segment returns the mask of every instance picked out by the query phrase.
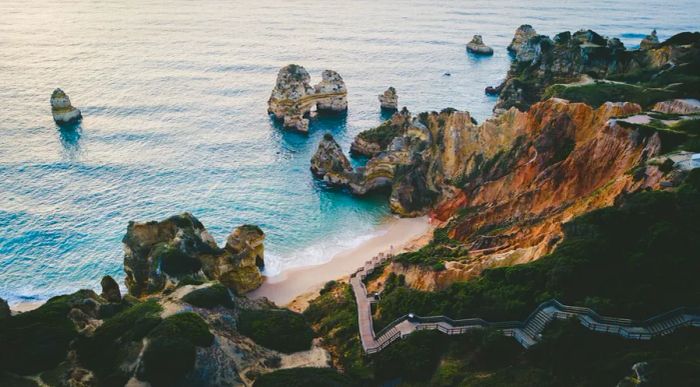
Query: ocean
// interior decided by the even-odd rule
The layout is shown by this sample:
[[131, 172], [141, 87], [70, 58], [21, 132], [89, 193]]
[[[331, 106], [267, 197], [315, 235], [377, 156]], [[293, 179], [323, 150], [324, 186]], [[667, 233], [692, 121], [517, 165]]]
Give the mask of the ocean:
[[[697, 30], [700, 0], [662, 1], [433, 1], [170, 1], [85, 1], [3, 0], [0, 4], [0, 286], [0, 296], [13, 303], [42, 300], [83, 287], [98, 288], [101, 276], [108, 274], [123, 282], [121, 239], [129, 221], [158, 220], [187, 210], [200, 219], [220, 244], [237, 225], [256, 223], [267, 233], [265, 274], [273, 275], [290, 268], [325, 262], [336, 252], [367, 240], [390, 215], [383, 195], [360, 198], [323, 187], [309, 174], [309, 161], [323, 133], [331, 131], [346, 152], [354, 135], [383, 121], [376, 96], [392, 85], [398, 90], [400, 104], [415, 112], [452, 107], [467, 110], [480, 122], [490, 115], [495, 98], [484, 95], [483, 89], [502, 80], [511, 61], [505, 49], [519, 24], [530, 23], [542, 34], [586, 28], [621, 39], [631, 49], [655, 27], [661, 40], [684, 30]], [[347, 116], [312, 119], [309, 135], [287, 132], [267, 116], [267, 102], [279, 68], [291, 62], [306, 67], [315, 85], [324, 69], [337, 70], [347, 83], [349, 106]], [[85, 116], [80, 126], [65, 131], [52, 122], [48, 97], [60, 86]], [[475, 33], [496, 50], [493, 57], [481, 58], [466, 54], [465, 45]]]

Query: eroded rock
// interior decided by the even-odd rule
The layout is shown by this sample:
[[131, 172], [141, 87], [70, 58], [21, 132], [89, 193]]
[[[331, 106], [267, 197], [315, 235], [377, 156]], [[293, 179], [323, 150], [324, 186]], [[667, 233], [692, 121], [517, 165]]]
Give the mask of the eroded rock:
[[535, 29], [531, 25], [525, 24], [522, 25], [515, 31], [514, 36], [511, 42], [507, 48], [508, 51], [516, 56], [520, 51], [522, 46], [526, 44], [531, 37], [537, 36]]
[[490, 47], [484, 44], [483, 40], [481, 35], [474, 35], [472, 40], [466, 45], [467, 51], [479, 55], [493, 55], [493, 49]]
[[659, 44], [660, 43], [657, 35], [657, 31], [653, 30], [650, 35], [645, 36], [640, 43], [640, 49], [645, 50], [647, 50], [653, 48]]
[[113, 303], [117, 303], [121, 302], [121, 294], [118, 283], [110, 276], [108, 275], [102, 278], [101, 283], [102, 292], [101, 295], [106, 301]]
[[347, 158], [343, 153], [341, 148], [330, 133], [325, 133], [320, 143], [314, 156], [312, 156], [310, 169], [315, 176], [322, 179], [328, 183], [334, 185], [344, 185], [349, 183], [353, 170]]
[[50, 100], [52, 111], [52, 115], [55, 122], [60, 125], [73, 123], [79, 121], [82, 117], [80, 110], [72, 106], [71, 102], [67, 94], [59, 88], [58, 88], [53, 91]]
[[4, 299], [0, 298], [0, 320], [11, 317], [11, 311], [8, 304]]
[[691, 114], [700, 113], [700, 100], [692, 99], [674, 99], [676, 100], [665, 101], [655, 104], [652, 110], [658, 112], [669, 114]]
[[398, 110], [398, 96], [395, 87], [389, 87], [384, 93], [379, 95], [378, 97], [380, 104], [381, 109], [390, 111], [394, 110]]
[[323, 71], [321, 81], [314, 88], [310, 84], [310, 77], [304, 67], [294, 64], [290, 64], [279, 70], [275, 86], [268, 101], [268, 113], [272, 114], [276, 119], [282, 121], [284, 127], [302, 132], [308, 132], [309, 117], [315, 107], [317, 111], [337, 113], [347, 111], [347, 90], [343, 79], [337, 72], [330, 70]]

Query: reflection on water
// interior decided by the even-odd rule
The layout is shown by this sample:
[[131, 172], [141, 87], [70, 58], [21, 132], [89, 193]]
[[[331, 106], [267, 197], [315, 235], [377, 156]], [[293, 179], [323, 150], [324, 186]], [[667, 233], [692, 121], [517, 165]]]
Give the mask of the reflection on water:
[[63, 151], [64, 158], [73, 161], [77, 161], [81, 153], [81, 148], [82, 126], [81, 122], [57, 125], [59, 136]]

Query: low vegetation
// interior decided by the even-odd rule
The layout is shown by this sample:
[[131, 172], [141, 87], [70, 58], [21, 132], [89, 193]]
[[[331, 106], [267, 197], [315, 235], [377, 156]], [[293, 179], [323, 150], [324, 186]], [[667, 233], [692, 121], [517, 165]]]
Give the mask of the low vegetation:
[[313, 332], [303, 315], [284, 309], [264, 309], [262, 310], [245, 310], [240, 313], [238, 324], [238, 328], [241, 333], [249, 337], [259, 344], [268, 348], [282, 352], [289, 353], [306, 350], [310, 349], [313, 336]]
[[224, 285], [217, 283], [211, 286], [194, 290], [184, 296], [182, 300], [194, 306], [208, 309], [220, 306], [231, 308], [233, 305], [233, 301], [230, 296], [229, 291]]
[[358, 138], [371, 143], [376, 143], [380, 145], [381, 149], [385, 149], [390, 144], [393, 139], [401, 134], [402, 129], [396, 125], [392, 125], [391, 120], [388, 120], [376, 127], [359, 133]]
[[342, 387], [354, 385], [348, 377], [339, 373], [333, 369], [327, 368], [293, 368], [280, 370], [260, 376], [254, 383], [253, 387], [276, 387], [280, 386], [293, 387]]

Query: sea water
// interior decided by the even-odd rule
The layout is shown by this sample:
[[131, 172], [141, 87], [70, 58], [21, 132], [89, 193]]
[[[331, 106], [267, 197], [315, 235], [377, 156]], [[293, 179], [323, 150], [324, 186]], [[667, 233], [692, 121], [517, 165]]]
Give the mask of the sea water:
[[[3, 0], [0, 4], [0, 295], [13, 303], [43, 299], [82, 287], [96, 288], [102, 275], [109, 274], [123, 282], [121, 239], [129, 221], [157, 220], [188, 210], [201, 220], [219, 243], [240, 223], [258, 223], [266, 233], [266, 274], [273, 275], [285, 269], [328, 261], [333, 253], [361, 242], [389, 215], [384, 195], [359, 198], [323, 186], [309, 174], [309, 161], [323, 133], [331, 132], [347, 152], [354, 135], [383, 121], [376, 96], [392, 85], [398, 90], [400, 104], [415, 112], [451, 107], [469, 110], [480, 122], [489, 116], [495, 99], [484, 95], [484, 88], [502, 81], [510, 61], [505, 49], [518, 25], [528, 22], [543, 34], [586, 28], [621, 39], [630, 48], [655, 27], [661, 40], [681, 31], [698, 29], [699, 1], [487, 1], [207, 1], [87, 1]], [[323, 69], [337, 70], [347, 83], [349, 107], [347, 116], [312, 119], [309, 135], [287, 132], [268, 117], [265, 106], [279, 69], [290, 62], [305, 66], [316, 84]], [[82, 125], [62, 130], [52, 122], [49, 95], [60, 86], [83, 113]], [[465, 45], [477, 33], [496, 50], [494, 57], [480, 58], [465, 53]]]

